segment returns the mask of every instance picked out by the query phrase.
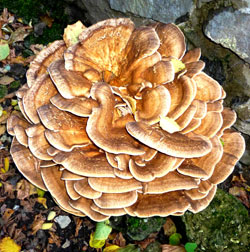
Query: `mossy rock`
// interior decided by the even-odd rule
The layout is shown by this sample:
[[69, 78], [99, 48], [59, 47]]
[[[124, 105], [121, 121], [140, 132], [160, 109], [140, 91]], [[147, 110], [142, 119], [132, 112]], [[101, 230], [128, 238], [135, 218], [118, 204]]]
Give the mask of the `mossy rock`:
[[216, 252], [220, 251], [231, 252], [243, 252], [250, 251], [250, 221], [247, 209], [242, 204], [242, 203], [233, 196], [226, 193], [218, 188], [218, 190], [215, 197], [209, 207], [208, 207], [202, 212], [195, 214], [188, 212], [182, 217], [186, 227], [186, 233], [189, 240], [190, 241], [197, 243], [198, 247], [196, 251], [205, 251]]
[[116, 229], [120, 231], [124, 234], [128, 236], [133, 240], [143, 240], [150, 234], [154, 232], [158, 232], [166, 221], [166, 218], [158, 217], [144, 218], [140, 218], [128, 216], [125, 216], [121, 217], [113, 217], [110, 219], [110, 223], [113, 228]]

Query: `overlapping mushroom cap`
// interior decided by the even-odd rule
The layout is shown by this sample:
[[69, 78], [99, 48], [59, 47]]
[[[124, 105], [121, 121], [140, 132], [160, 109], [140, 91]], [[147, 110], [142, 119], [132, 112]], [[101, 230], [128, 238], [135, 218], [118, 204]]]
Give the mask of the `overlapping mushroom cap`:
[[[200, 49], [195, 49], [185, 53], [185, 39], [178, 27], [172, 24], [157, 24], [136, 28], [130, 20], [121, 18], [103, 21], [86, 28], [80, 25], [81, 32], [77, 41], [70, 39], [66, 31], [63, 41], [55, 41], [38, 54], [27, 73], [27, 86], [22, 87], [17, 94], [22, 115], [13, 115], [8, 121], [8, 133], [14, 136], [11, 151], [13, 159], [21, 173], [37, 187], [48, 190], [61, 208], [75, 215], [86, 215], [96, 221], [101, 221], [113, 216], [128, 214], [139, 217], [180, 215], [189, 210], [195, 213], [204, 209], [212, 199], [216, 191], [216, 186], [229, 176], [244, 150], [244, 141], [240, 134], [229, 129], [236, 119], [235, 111], [223, 107], [224, 90], [218, 83], [202, 71], [204, 64], [200, 59]], [[74, 25], [67, 28], [74, 30]]]

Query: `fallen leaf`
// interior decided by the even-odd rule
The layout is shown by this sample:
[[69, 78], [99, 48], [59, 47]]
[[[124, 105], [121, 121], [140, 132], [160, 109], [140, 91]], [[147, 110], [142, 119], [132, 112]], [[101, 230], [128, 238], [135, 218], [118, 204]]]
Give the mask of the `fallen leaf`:
[[54, 19], [46, 14], [46, 15], [41, 16], [40, 18], [42, 22], [46, 24], [49, 28], [51, 28], [53, 23]]
[[51, 244], [55, 243], [57, 247], [60, 247], [61, 246], [61, 242], [60, 238], [56, 235], [56, 233], [49, 231], [50, 237], [48, 238], [48, 242]]
[[195, 243], [191, 243], [189, 242], [185, 244], [185, 248], [187, 252], [194, 252], [197, 247], [197, 244]]
[[107, 219], [106, 221], [100, 222], [99, 221], [96, 225], [96, 229], [94, 235], [94, 240], [106, 240], [111, 232], [112, 231], [112, 227], [109, 225], [109, 221]]
[[0, 57], [0, 61], [6, 59], [8, 56], [10, 52], [10, 49], [8, 44], [6, 43], [1, 42], [3, 40], [0, 40]]
[[104, 248], [103, 252], [117, 252], [120, 247], [116, 245], [111, 245], [109, 246]]
[[175, 224], [172, 220], [172, 219], [168, 217], [166, 220], [165, 224], [163, 226], [164, 234], [167, 236], [169, 236], [175, 233], [176, 233], [176, 228]]
[[98, 248], [102, 248], [105, 244], [106, 239], [102, 240], [100, 240], [94, 239], [94, 233], [91, 233], [90, 238], [90, 239], [89, 243], [90, 247], [98, 249]]
[[48, 209], [47, 204], [46, 206], [47, 199], [42, 197], [38, 197], [37, 200], [37, 202], [43, 205], [45, 209]]
[[8, 85], [15, 80], [14, 78], [7, 75], [5, 75], [1, 77], [0, 80], [0, 84], [3, 85]]
[[67, 46], [68, 47], [73, 45], [79, 41], [78, 38], [79, 36], [86, 27], [80, 22], [82, 21], [79, 21], [74, 24], [70, 25], [69, 25], [64, 29], [64, 33], [63, 38]]
[[43, 223], [41, 229], [43, 230], [47, 230], [52, 228], [53, 224], [54, 223]]
[[75, 236], [76, 238], [78, 236], [79, 232], [79, 231], [82, 227], [83, 220], [81, 218], [77, 218], [76, 221]]
[[21, 246], [17, 245], [14, 240], [13, 241], [10, 237], [7, 237], [3, 238], [0, 242], [0, 251], [3, 252], [19, 252], [21, 250]]
[[12, 215], [13, 215], [14, 211], [13, 209], [7, 208], [4, 213], [2, 217], [2, 219], [3, 219], [6, 224]]
[[179, 245], [180, 243], [181, 238], [182, 238], [181, 234], [177, 233], [172, 234], [169, 238], [169, 241], [170, 245]]
[[10, 44], [21, 41], [24, 41], [25, 37], [26, 37], [30, 34], [32, 27], [27, 26], [23, 26], [21, 27], [20, 27], [12, 33], [11, 34], [9, 41]]
[[37, 231], [41, 229], [45, 221], [45, 219], [41, 214], [37, 214], [39, 215], [36, 215], [31, 227], [32, 229], [32, 235], [35, 235]]
[[126, 245], [126, 241], [123, 236], [121, 232], [119, 232], [115, 237], [113, 241], [113, 244], [117, 245], [121, 247], [124, 247]]

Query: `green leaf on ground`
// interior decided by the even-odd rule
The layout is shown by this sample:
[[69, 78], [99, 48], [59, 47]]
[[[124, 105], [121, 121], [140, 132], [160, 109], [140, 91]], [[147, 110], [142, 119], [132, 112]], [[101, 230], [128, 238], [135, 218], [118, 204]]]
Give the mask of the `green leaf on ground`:
[[108, 221], [99, 222], [97, 223], [96, 228], [94, 235], [94, 240], [106, 240], [111, 232], [112, 231], [112, 227], [109, 225], [109, 221], [107, 220]]
[[10, 49], [8, 44], [6, 43], [2, 44], [0, 44], [0, 61], [3, 60], [8, 57], [9, 53], [10, 53]]
[[3, 98], [6, 94], [7, 96], [8, 90], [8, 88], [6, 86], [2, 85], [0, 85], [0, 98]]
[[185, 244], [185, 248], [187, 252], [194, 252], [197, 247], [197, 244], [195, 243], [191, 243], [189, 242]]
[[136, 245], [131, 244], [127, 245], [127, 246], [123, 248], [120, 248], [116, 251], [119, 252], [140, 252], [140, 247], [139, 249]]
[[172, 234], [169, 238], [169, 244], [174, 245], [179, 245], [180, 243], [181, 238], [182, 238], [181, 234], [177, 233]]

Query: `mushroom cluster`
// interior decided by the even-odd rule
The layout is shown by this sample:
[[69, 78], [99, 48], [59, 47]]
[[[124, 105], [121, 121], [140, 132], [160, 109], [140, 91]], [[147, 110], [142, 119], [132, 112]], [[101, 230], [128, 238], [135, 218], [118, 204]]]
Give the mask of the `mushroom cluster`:
[[[235, 111], [223, 107], [224, 90], [217, 82], [202, 71], [205, 64], [200, 59], [200, 48], [185, 52], [185, 39], [179, 28], [173, 24], [158, 23], [136, 28], [131, 20], [124, 18], [102, 21], [88, 28], [81, 26], [81, 31], [77, 39], [70, 39], [66, 31], [63, 40], [53, 42], [36, 56], [27, 73], [27, 84], [17, 92], [21, 113], [13, 115], [8, 119], [8, 132], [14, 137], [11, 148], [11, 154], [18, 169], [31, 183], [44, 190], [48, 190], [61, 208], [75, 215], [87, 216], [96, 221], [101, 221], [113, 216], [118, 216], [126, 214], [139, 217], [181, 215], [187, 210], [196, 213], [206, 208], [215, 195], [217, 185], [227, 178], [242, 155], [246, 144], [239, 133], [229, 129], [236, 119]], [[74, 24], [71, 28], [74, 34]]]

